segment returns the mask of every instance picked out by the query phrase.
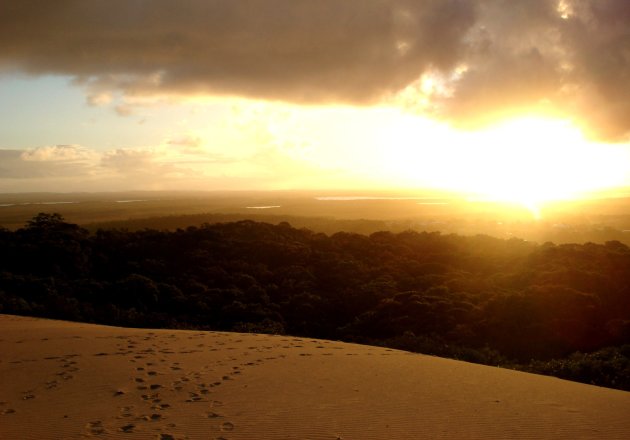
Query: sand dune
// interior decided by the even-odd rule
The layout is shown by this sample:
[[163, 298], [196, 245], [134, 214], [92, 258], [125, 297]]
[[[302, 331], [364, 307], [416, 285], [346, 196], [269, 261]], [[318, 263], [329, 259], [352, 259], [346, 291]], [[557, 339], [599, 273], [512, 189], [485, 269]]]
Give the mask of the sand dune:
[[580, 384], [552, 378], [399, 351], [336, 342], [280, 336], [191, 331], [129, 329], [0, 315], [0, 439], [9, 439], [225, 439], [345, 439], [630, 439], [630, 393]]

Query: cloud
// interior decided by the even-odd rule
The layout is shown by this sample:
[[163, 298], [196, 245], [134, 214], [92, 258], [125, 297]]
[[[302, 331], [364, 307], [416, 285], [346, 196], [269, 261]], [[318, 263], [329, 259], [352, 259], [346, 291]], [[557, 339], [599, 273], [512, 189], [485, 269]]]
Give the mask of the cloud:
[[125, 104], [122, 104], [115, 106], [115, 112], [120, 116], [124, 117], [129, 116], [133, 114], [133, 110], [132, 106]]
[[53, 161], [62, 162], [60, 161], [72, 162], [88, 160], [94, 156], [94, 153], [87, 149], [78, 145], [56, 145], [54, 146], [45, 146], [27, 149], [20, 154], [20, 158], [25, 161]]
[[[45, 146], [25, 150], [15, 149], [0, 149], [0, 191], [78, 191], [91, 191], [139, 189], [155, 189], [163, 182], [177, 182], [172, 171], [173, 165], [157, 163], [150, 151], [118, 149], [103, 153], [84, 147], [67, 146]], [[162, 176], [156, 181], [155, 176], [166, 170], [171, 173], [167, 176]], [[187, 183], [180, 174], [179, 178], [184, 188]]]
[[90, 175], [93, 171], [93, 161], [94, 155], [89, 151], [79, 146], [65, 145], [58, 146], [45, 146], [26, 150], [12, 149], [0, 149], [0, 179], [25, 179], [49, 177], [69, 178], [84, 177]]
[[[302, 103], [345, 103], [365, 105], [387, 100], [432, 74], [440, 87], [412, 95], [409, 105], [432, 111], [434, 115], [461, 124], [482, 122], [519, 112], [536, 111], [556, 112], [583, 121], [599, 138], [618, 139], [627, 135], [630, 128], [630, 3], [626, 0], [293, 0], [180, 0], [95, 0], [88, 2], [22, 0], [0, 4], [0, 66], [36, 74], [68, 74], [89, 90], [92, 104], [104, 104], [114, 90], [125, 97], [204, 94], [213, 95], [233, 95]], [[123, 116], [130, 109], [117, 108]]]
[[114, 170], [121, 173], [151, 174], [153, 172], [162, 172], [167, 171], [168, 165], [163, 165], [158, 163], [159, 155], [155, 150], [138, 148], [134, 149], [128, 148], [119, 148], [105, 152], [102, 156], [100, 163], [102, 167]]
[[77, 145], [61, 145], [36, 147], [27, 149], [0, 149], [0, 191], [78, 191], [96, 191], [186, 189], [251, 189], [253, 185], [262, 189], [286, 189], [298, 187], [321, 187], [322, 182], [337, 184], [348, 177], [343, 169], [318, 166], [300, 157], [294, 150], [302, 147], [271, 140], [244, 154], [232, 156], [210, 150], [187, 151], [188, 146], [199, 145], [198, 139], [191, 135], [185, 135], [180, 138], [151, 147], [116, 148], [104, 151]]
[[176, 147], [186, 153], [193, 154], [198, 154], [204, 152], [204, 144], [203, 140], [200, 136], [190, 133], [175, 138], [167, 140], [165, 144]]
[[25, 0], [2, 5], [0, 17], [0, 57], [5, 63], [32, 73], [58, 73], [74, 75], [80, 81], [102, 89], [111, 88], [121, 89], [130, 94], [159, 92], [229, 94], [300, 101], [337, 101], [366, 102], [405, 85], [431, 64], [447, 68], [457, 60], [461, 40], [473, 20], [472, 2], [462, 0], [389, 1], [383, 0], [296, 0], [238, 1], [226, 0], [173, 2], [169, 0], [115, 0], [83, 2], [64, 0], [43, 3], [35, 0]]
[[442, 115], [455, 121], [467, 123], [488, 120], [521, 112], [538, 112], [561, 113], [579, 121], [594, 137], [611, 140], [627, 138], [630, 130], [630, 4], [624, 0], [528, 0], [518, 2], [496, 1], [479, 2], [476, 24], [468, 31], [466, 56], [462, 58], [463, 73], [450, 81], [448, 92], [435, 100]]
[[[174, 179], [185, 180], [192, 177], [204, 175], [208, 172], [212, 172], [211, 166], [229, 166], [237, 165], [245, 159], [232, 158], [219, 154], [197, 150], [189, 151], [186, 146], [176, 149], [168, 148], [168, 142], [165, 146], [129, 148], [118, 148], [104, 152], [100, 157], [99, 165], [103, 170], [112, 171], [121, 176], [125, 176], [133, 180], [141, 175], [143, 179], [154, 180], [157, 175], [160, 180], [167, 179]], [[193, 159], [188, 155], [194, 155]]]
[[108, 104], [112, 102], [113, 98], [110, 92], [101, 92], [99, 93], [92, 93], [87, 96], [87, 101], [88, 105], [93, 106], [103, 106]]

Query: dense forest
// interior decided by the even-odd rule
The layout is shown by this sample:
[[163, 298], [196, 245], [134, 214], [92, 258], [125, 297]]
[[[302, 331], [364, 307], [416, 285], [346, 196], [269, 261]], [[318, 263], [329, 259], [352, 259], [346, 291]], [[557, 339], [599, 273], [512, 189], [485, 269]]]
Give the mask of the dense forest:
[[245, 219], [275, 224], [283, 222], [287, 222], [298, 228], [305, 228], [330, 235], [340, 231], [351, 232], [367, 235], [380, 231], [403, 232], [413, 230], [418, 232], [429, 231], [439, 231], [444, 234], [475, 235], [488, 235], [501, 238], [517, 237], [535, 242], [574, 243], [618, 241], [630, 246], [630, 216], [603, 216], [592, 220], [560, 217], [552, 220], [500, 221], [482, 216], [477, 217], [465, 216], [431, 216], [390, 219], [342, 218], [314, 216], [250, 214], [202, 213], [204, 214], [158, 216], [121, 220], [103, 221], [81, 224], [90, 231], [95, 232], [99, 229], [126, 229], [132, 231], [137, 231], [145, 229], [174, 230], [204, 223], [221, 223], [241, 221]]
[[507, 240], [482, 236], [443, 235], [437, 232], [377, 232], [367, 235], [341, 232], [330, 235], [292, 227], [287, 222], [275, 225], [250, 221], [210, 224], [171, 231], [102, 229], [91, 233], [56, 214], [41, 213], [15, 232], [0, 228], [0, 312], [136, 327], [188, 328], [280, 333], [374, 344], [553, 375], [594, 384], [630, 390], [630, 248], [616, 240], [600, 244], [537, 244], [518, 239]]

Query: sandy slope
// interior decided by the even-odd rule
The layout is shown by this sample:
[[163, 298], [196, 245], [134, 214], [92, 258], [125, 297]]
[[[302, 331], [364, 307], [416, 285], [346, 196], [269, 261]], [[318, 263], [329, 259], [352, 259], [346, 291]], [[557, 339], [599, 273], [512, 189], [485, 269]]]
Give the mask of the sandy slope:
[[289, 337], [213, 332], [128, 329], [0, 315], [0, 439], [75, 439], [88, 438], [155, 439], [454, 439], [477, 438], [630, 439], [630, 393], [563, 381], [557, 379], [392, 350], [334, 342]]

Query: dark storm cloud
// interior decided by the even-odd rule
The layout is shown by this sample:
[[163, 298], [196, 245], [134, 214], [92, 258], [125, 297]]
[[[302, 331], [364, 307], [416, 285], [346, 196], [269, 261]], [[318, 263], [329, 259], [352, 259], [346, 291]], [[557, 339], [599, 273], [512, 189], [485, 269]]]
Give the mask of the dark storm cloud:
[[4, 63], [34, 73], [56, 72], [73, 75], [98, 87], [119, 87], [130, 93], [161, 91], [226, 93], [301, 101], [369, 101], [387, 91], [399, 89], [414, 79], [431, 63], [448, 69], [457, 59], [461, 39], [473, 21], [472, 3], [461, 0], [396, 1], [374, 0], [264, 0], [178, 1], [164, 0], [82, 1], [58, 0], [52, 1], [4, 1], [0, 13], [0, 55]]
[[562, 24], [562, 20], [556, 9], [557, 2], [546, 0], [509, 1], [503, 0], [491, 0], [478, 3], [476, 23], [468, 32], [466, 54], [461, 60], [465, 70], [461, 77], [453, 80], [451, 95], [439, 97], [441, 110], [454, 119], [471, 122], [478, 120], [491, 119], [507, 112], [522, 110], [539, 105], [541, 101], [554, 96], [562, 86], [563, 82], [560, 64], [563, 57], [557, 26]]
[[589, 107], [590, 113], [603, 136], [613, 138], [628, 135], [630, 128], [630, 3], [626, 0], [599, 0], [581, 1], [574, 0], [577, 17], [568, 21], [563, 31], [563, 41], [570, 52], [575, 68], [573, 80], [584, 91], [582, 104]]
[[585, 125], [593, 136], [611, 140], [627, 137], [630, 131], [630, 3], [626, 0], [524, 0], [518, 1], [488, 0], [478, 2], [476, 22], [467, 35], [467, 51], [463, 61], [469, 69], [453, 84], [452, 95], [440, 98], [441, 109], [444, 115], [459, 121], [481, 120], [525, 110], [549, 110], [571, 115]]
[[617, 138], [627, 133], [630, 125], [630, 2], [624, 0], [197, 0], [20, 1], [0, 0], [0, 67], [22, 70], [34, 74], [57, 73], [75, 76], [77, 84], [87, 85], [96, 97], [115, 89], [128, 94], [179, 93], [230, 94], [303, 103], [343, 102], [365, 105], [393, 95], [428, 72], [438, 72], [445, 80], [444, 89], [431, 97], [435, 114], [456, 121], [480, 120], [529, 109], [546, 107], [585, 119], [601, 137]]

